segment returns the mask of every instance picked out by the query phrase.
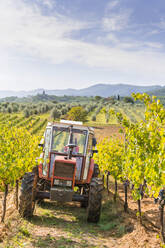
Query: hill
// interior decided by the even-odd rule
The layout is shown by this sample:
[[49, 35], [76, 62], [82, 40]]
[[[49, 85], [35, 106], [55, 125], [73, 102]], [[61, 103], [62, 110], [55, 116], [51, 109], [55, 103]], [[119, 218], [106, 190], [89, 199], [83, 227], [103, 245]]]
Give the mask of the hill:
[[165, 91], [165, 87], [155, 85], [151, 86], [140, 86], [136, 85], [120, 84], [96, 84], [94, 85], [86, 88], [80, 89], [69, 89], [53, 90], [41, 89], [37, 89], [30, 91], [0, 91], [0, 98], [15, 96], [16, 97], [23, 97], [32, 96], [43, 93], [43, 90], [46, 94], [51, 95], [62, 96], [66, 95], [71, 96], [94, 96], [98, 95], [104, 97], [115, 96], [113, 95], [128, 96], [132, 94], [130, 93], [137, 92], [143, 93], [146, 92], [161, 92], [163, 87], [164, 91]]
[[161, 87], [160, 89], [156, 89], [149, 92], [148, 93], [153, 95], [156, 96], [163, 96], [164, 98], [165, 94], [165, 86]]
[[127, 96], [131, 95], [132, 92], [136, 93], [138, 92], [143, 93], [148, 91], [159, 90], [161, 89], [161, 86], [140, 86], [124, 84], [98, 84], [90, 87], [79, 90], [78, 95], [83, 96], [94, 96], [98, 95], [103, 97], [114, 96], [114, 95]]

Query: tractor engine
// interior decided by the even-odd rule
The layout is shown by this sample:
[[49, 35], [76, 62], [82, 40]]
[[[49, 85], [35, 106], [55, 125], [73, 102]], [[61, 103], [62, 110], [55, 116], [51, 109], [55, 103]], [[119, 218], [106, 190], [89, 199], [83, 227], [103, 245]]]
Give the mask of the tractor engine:
[[51, 181], [51, 187], [52, 185], [50, 192], [50, 200], [54, 200], [66, 202], [72, 201], [74, 190], [76, 169], [76, 159], [74, 158], [70, 159], [66, 156], [67, 157], [61, 156], [57, 156], [55, 159], [54, 165], [53, 168], [53, 175]]

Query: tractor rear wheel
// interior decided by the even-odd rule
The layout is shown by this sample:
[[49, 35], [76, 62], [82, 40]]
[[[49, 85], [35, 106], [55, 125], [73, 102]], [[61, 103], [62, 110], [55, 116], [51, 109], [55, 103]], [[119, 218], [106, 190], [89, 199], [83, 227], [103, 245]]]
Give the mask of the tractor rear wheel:
[[19, 200], [20, 198], [19, 205], [19, 212], [21, 216], [22, 217], [29, 218], [27, 217], [32, 217], [33, 215], [34, 210], [35, 206], [35, 199], [31, 199], [33, 198], [33, 189], [35, 174], [31, 172], [27, 173], [23, 177], [20, 191], [20, 195]]
[[101, 212], [101, 206], [102, 196], [103, 184], [101, 179], [99, 178], [92, 178], [90, 186], [89, 195], [88, 205], [87, 212], [87, 220], [88, 222], [97, 223], [99, 221]]

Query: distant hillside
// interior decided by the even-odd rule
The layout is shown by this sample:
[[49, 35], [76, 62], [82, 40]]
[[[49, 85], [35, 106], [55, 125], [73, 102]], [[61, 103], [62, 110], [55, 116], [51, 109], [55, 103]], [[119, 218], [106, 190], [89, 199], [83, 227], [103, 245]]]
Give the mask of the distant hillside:
[[114, 96], [114, 95], [127, 96], [131, 95], [131, 93], [135, 93], [139, 92], [142, 93], [150, 91], [157, 90], [161, 89], [161, 86], [139, 86], [123, 84], [116, 84], [112, 85], [108, 84], [98, 84], [90, 87], [79, 90], [76, 93], [76, 95], [83, 96], [94, 96], [98, 95], [103, 97]]
[[156, 89], [148, 92], [148, 93], [153, 95], [156, 96], [165, 96], [165, 86], [161, 87], [160, 89]]
[[51, 95], [61, 96], [65, 95], [72, 96], [94, 96], [98, 95], [104, 97], [115, 96], [113, 95], [128, 96], [132, 94], [130, 93], [136, 92], [134, 93], [141, 92], [139, 93], [150, 92], [162, 92], [163, 88], [165, 91], [165, 87], [157, 86], [156, 85], [152, 86], [140, 86], [124, 84], [98, 84], [82, 89], [74, 89], [54, 90], [38, 89], [30, 91], [0, 91], [0, 98], [9, 97], [13, 96], [20, 97], [35, 96], [33, 95], [41, 94], [44, 90], [46, 94]]

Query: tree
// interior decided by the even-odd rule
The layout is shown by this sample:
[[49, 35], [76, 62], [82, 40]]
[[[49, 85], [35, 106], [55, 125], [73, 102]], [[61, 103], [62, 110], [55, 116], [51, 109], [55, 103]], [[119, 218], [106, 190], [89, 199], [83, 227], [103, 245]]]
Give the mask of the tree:
[[95, 96], [95, 100], [98, 101], [99, 101], [103, 98], [100, 96]]
[[61, 114], [59, 110], [57, 108], [53, 108], [51, 112], [51, 118], [56, 119], [60, 118]]
[[35, 116], [36, 115], [38, 114], [38, 110], [36, 108], [34, 111]]
[[19, 108], [19, 106], [17, 105], [13, 105], [13, 112], [18, 112]]
[[7, 111], [8, 113], [12, 113], [12, 108], [9, 106], [8, 105]]
[[87, 118], [87, 114], [88, 114], [83, 107], [79, 106], [77, 107], [72, 107], [70, 111], [68, 113], [68, 119], [71, 120], [76, 121], [80, 121], [85, 122]]
[[134, 101], [132, 97], [124, 97], [124, 99], [123, 99], [125, 103], [130, 103], [134, 104]]
[[92, 121], [96, 121], [96, 115], [93, 115], [92, 117]]
[[30, 115], [29, 110], [27, 109], [25, 109], [24, 111], [24, 115], [27, 119]]

